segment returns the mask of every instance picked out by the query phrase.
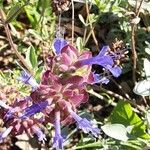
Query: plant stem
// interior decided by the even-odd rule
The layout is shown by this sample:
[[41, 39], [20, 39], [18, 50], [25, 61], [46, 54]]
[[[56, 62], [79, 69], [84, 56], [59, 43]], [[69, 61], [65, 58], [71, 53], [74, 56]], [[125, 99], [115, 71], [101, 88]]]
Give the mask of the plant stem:
[[101, 88], [103, 91], [113, 96], [114, 97], [118, 98], [119, 100], [128, 102], [129, 103], [136, 108], [141, 112], [147, 113], [145, 112], [147, 111], [143, 109], [145, 108], [143, 108], [135, 103], [135, 102], [129, 99], [125, 98], [122, 96], [118, 94], [111, 91], [107, 90], [103, 88]]
[[136, 25], [132, 25], [131, 28], [131, 41], [132, 55], [133, 67], [132, 71], [133, 75], [133, 81], [135, 84], [136, 80], [136, 73], [137, 59], [137, 55], [135, 45], [135, 29]]
[[111, 102], [106, 99], [105, 98], [105, 97], [96, 92], [92, 89], [91, 89], [87, 91], [89, 92], [87, 93], [89, 93], [94, 96], [100, 99], [105, 101], [106, 102], [112, 105], [112, 106], [116, 106], [118, 104], [112, 100]]
[[11, 35], [10, 30], [8, 26], [9, 25], [5, 23], [5, 15], [2, 9], [0, 9], [0, 14], [4, 27], [8, 40], [11, 47], [14, 52], [19, 59], [26, 68], [31, 74], [33, 76], [34, 76], [34, 72], [33, 71], [26, 62], [22, 55], [19, 53], [16, 47], [13, 42]]
[[[96, 45], [97, 49], [98, 50], [99, 50], [98, 43], [98, 42], [95, 35], [94, 30], [94, 29], [90, 20], [90, 19], [89, 15], [90, 17], [89, 9], [87, 1], [86, 2], [86, 7], [87, 17], [89, 21], [91, 31], [93, 39]], [[92, 4], [91, 2], [90, 9], [92, 5]]]
[[74, 42], [74, 2], [75, 1], [71, 0], [72, 6], [72, 46]]
[[[107, 90], [101, 87], [101, 90], [106, 93], [110, 95], [111, 95], [119, 100], [128, 102], [129, 103], [136, 108], [132, 108], [136, 111], [134, 112], [141, 112], [146, 113], [146, 110], [140, 106], [136, 104], [136, 103], [129, 99], [125, 98], [122, 96], [109, 90]], [[110, 102], [101, 95], [93, 90], [94, 89], [90, 89], [89, 91], [88, 89], [88, 93], [89, 93], [95, 96], [100, 99], [104, 100], [113, 106], [116, 106], [118, 104], [116, 102], [112, 101]], [[99, 91], [99, 88], [95, 86], [92, 88], [94, 88]]]
[[[137, 61], [137, 54], [135, 44], [135, 36], [136, 24], [132, 24], [131, 27], [131, 41], [132, 55], [133, 67], [132, 72], [133, 70], [133, 81], [135, 84], [136, 80], [136, 75]], [[138, 17], [139, 15], [141, 6], [144, 0], [141, 0], [139, 6], [138, 5], [138, 0], [136, 2], [135, 14], [136, 16], [134, 17]]]

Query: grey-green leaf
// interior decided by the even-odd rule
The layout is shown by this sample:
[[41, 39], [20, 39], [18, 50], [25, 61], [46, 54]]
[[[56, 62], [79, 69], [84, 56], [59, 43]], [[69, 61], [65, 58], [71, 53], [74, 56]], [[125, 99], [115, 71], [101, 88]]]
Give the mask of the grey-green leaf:
[[143, 81], [139, 81], [135, 86], [133, 90], [133, 92], [137, 94], [137, 95], [146, 96], [150, 96], [150, 80], [141, 80]]
[[38, 66], [37, 57], [36, 51], [35, 53], [35, 48], [31, 45], [28, 49], [27, 53], [26, 54], [26, 60], [30, 67], [33, 67], [31, 68], [35, 70]]
[[79, 13], [79, 18], [82, 23], [86, 26], [88, 25], [86, 24], [84, 19], [82, 15], [80, 14]]
[[107, 124], [101, 127], [101, 129], [102, 129], [104, 133], [113, 138], [119, 140], [123, 141], [127, 141], [128, 139], [127, 133], [128, 135], [126, 127], [124, 125], [120, 124]]

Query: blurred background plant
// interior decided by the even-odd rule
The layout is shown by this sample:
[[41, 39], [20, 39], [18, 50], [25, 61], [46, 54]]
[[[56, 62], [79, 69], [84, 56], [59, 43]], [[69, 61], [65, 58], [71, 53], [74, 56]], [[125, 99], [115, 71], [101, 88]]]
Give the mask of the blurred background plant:
[[[128, 57], [126, 57], [118, 63], [122, 66], [123, 72], [120, 78], [115, 79], [111, 78], [111, 82], [107, 85], [94, 85], [89, 87], [88, 91], [90, 95], [90, 99], [88, 103], [80, 108], [81, 115], [95, 119], [101, 128], [102, 132], [101, 136], [96, 140], [89, 135], [86, 135], [81, 132], [76, 133], [75, 130], [72, 130], [72, 126], [64, 127], [63, 131], [67, 138], [65, 143], [66, 147], [65, 149], [80, 149], [84, 150], [89, 149], [111, 149], [109, 150], [122, 149], [137, 150], [150, 148], [150, 138], [149, 134], [150, 122], [149, 114], [150, 98], [150, 83], [149, 79], [150, 73], [150, 8], [150, 2], [145, 0], [76, 0], [72, 0], [74, 7], [71, 5], [71, 1], [64, 0], [62, 4], [68, 3], [65, 5], [60, 5], [61, 11], [57, 12], [53, 4], [56, 0], [32, 0], [28, 1], [24, 0], [4, 0], [0, 2], [0, 7], [6, 15], [5, 18], [5, 23], [1, 17], [0, 32], [0, 97], [2, 100], [4, 94], [8, 96], [6, 98], [8, 102], [13, 100], [13, 97], [20, 97], [28, 95], [31, 89], [18, 81], [17, 78], [23, 65], [21, 61], [16, 56], [14, 51], [10, 49], [10, 48], [4, 28], [4, 24], [9, 24], [9, 28], [14, 45], [16, 46], [18, 51], [24, 58], [26, 63], [33, 72], [35, 79], [40, 82], [41, 73], [46, 67], [46, 59], [49, 54], [53, 54], [52, 47], [53, 39], [57, 36], [63, 37], [74, 44], [81, 51], [91, 50], [94, 55], [98, 54], [100, 48], [104, 45], [109, 45], [114, 52], [119, 49], [128, 51]], [[49, 124], [45, 126], [48, 130], [47, 136], [50, 138], [53, 134], [53, 130]], [[11, 148], [12, 137], [0, 145], [1, 149], [4, 149], [8, 140]], [[51, 147], [52, 140], [46, 140], [45, 149]], [[93, 70], [97, 72], [102, 72], [97, 66], [93, 66]], [[133, 46], [135, 46], [137, 56], [137, 60], [133, 53]], [[136, 68], [133, 67], [134, 63], [132, 59], [136, 59]], [[72, 30], [74, 35], [74, 41], [72, 38]], [[75, 13], [73, 17], [72, 14], [73, 10]], [[133, 33], [133, 26], [135, 27]]]

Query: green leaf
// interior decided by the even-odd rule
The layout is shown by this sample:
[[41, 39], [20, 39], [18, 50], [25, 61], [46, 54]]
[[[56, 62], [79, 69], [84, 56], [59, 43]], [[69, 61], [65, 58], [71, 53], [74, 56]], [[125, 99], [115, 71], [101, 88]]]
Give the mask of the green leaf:
[[93, 23], [97, 21], [98, 17], [98, 15], [96, 15], [93, 13], [89, 15], [89, 19], [90, 23]]
[[26, 55], [26, 60], [30, 67], [34, 69], [34, 70], [38, 67], [37, 56], [35, 52], [35, 48], [31, 45], [28, 49]]
[[81, 51], [83, 48], [83, 42], [81, 37], [78, 37], [76, 41], [76, 45], [79, 51]]
[[12, 25], [16, 28], [23, 30], [24, 28], [21, 22], [16, 20], [15, 19], [12, 23]]
[[133, 92], [137, 94], [137, 95], [146, 96], [150, 96], [150, 80], [141, 80], [143, 81], [139, 81], [135, 86], [133, 90]]
[[37, 7], [33, 7], [29, 5], [27, 6], [29, 7], [25, 7], [25, 11], [28, 18], [30, 22], [30, 23], [33, 27], [34, 28], [38, 26], [39, 18], [40, 20], [40, 15], [36, 8]]
[[18, 2], [17, 4], [12, 7], [8, 13], [7, 16], [5, 23], [9, 23], [15, 19], [19, 14], [22, 10], [23, 8], [26, 4], [21, 6]]
[[145, 131], [145, 127], [144, 123], [132, 109], [132, 108], [130, 104], [126, 102], [120, 101], [117, 105], [112, 112], [111, 117], [110, 115], [110, 119], [109, 117], [111, 123], [114, 124], [118, 123], [124, 125], [125, 127], [132, 126], [133, 126], [133, 128], [130, 134], [130, 137], [133, 138], [150, 138], [150, 137]]
[[86, 24], [84, 19], [82, 15], [80, 14], [79, 13], [79, 18], [82, 23], [86, 26], [88, 25]]
[[125, 126], [121, 124], [107, 124], [101, 127], [101, 129], [102, 129], [104, 133], [113, 138], [119, 140], [123, 141], [127, 141], [129, 138], [127, 134], [128, 134], [127, 130]]
[[43, 0], [45, 1], [40, 1], [42, 8], [43, 9], [44, 9], [50, 6], [50, 1], [48, 0]]
[[41, 41], [42, 41], [42, 39], [38, 32], [37, 31], [33, 29], [30, 29], [27, 31], [37, 39]]
[[41, 75], [44, 68], [45, 67], [41, 66], [36, 70], [35, 77], [36, 81], [39, 83], [40, 83]]

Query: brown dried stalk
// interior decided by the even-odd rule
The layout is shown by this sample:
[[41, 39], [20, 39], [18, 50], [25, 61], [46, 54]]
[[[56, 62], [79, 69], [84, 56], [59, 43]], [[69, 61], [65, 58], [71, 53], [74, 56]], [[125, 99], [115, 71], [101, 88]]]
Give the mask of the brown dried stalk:
[[[91, 31], [93, 39], [95, 43], [98, 50], [99, 50], [98, 43], [97, 39], [96, 38], [94, 31], [94, 28], [90, 20], [90, 19], [89, 15], [90, 17], [89, 8], [87, 1], [86, 2], [86, 7], [87, 17], [89, 21]], [[91, 2], [90, 9], [92, 5], [92, 4]], [[85, 41], [85, 43], [86, 43], [86, 42]]]
[[73, 46], [74, 38], [74, 2], [75, 1], [71, 0], [72, 8], [72, 44]]
[[7, 23], [5, 23], [5, 14], [1, 8], [0, 11], [0, 16], [3, 23], [6, 34], [10, 45], [12, 49], [16, 55], [22, 63], [26, 69], [30, 72], [32, 76], [34, 76], [34, 72], [33, 71], [26, 62], [22, 55], [19, 53], [14, 43], [13, 42], [11, 35], [10, 30]]
[[[133, 81], [135, 84], [136, 80], [136, 75], [137, 61], [137, 54], [135, 44], [135, 36], [136, 26], [138, 25], [134, 24], [131, 24], [131, 42], [132, 54], [133, 68], [132, 69], [133, 73], [132, 77], [133, 75]], [[141, 6], [144, 0], [141, 0], [139, 6], [138, 5], [138, 0], [136, 1], [135, 16], [136, 17], [138, 18], [140, 11]]]

